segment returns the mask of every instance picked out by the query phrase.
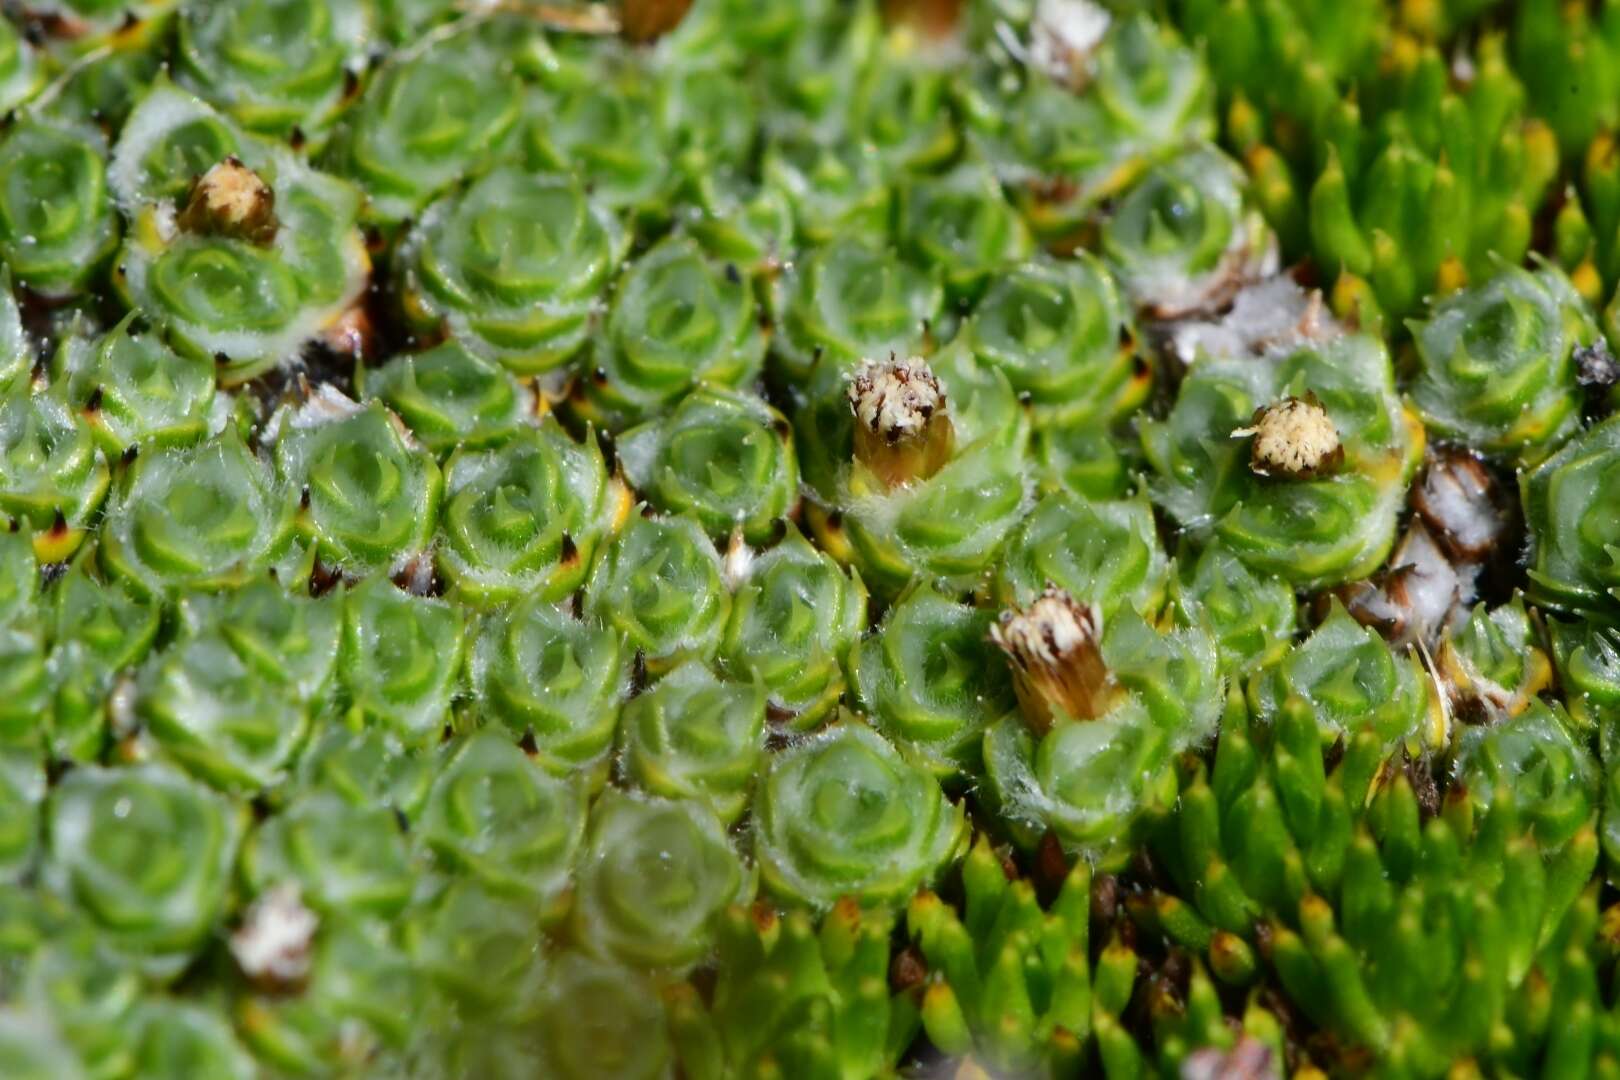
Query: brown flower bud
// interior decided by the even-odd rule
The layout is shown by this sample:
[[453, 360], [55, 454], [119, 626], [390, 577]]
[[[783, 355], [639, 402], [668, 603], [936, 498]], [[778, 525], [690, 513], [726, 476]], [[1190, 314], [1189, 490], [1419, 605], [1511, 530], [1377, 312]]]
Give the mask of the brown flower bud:
[[276, 236], [278, 225], [274, 210], [274, 193], [261, 177], [231, 155], [212, 167], [193, 182], [186, 204], [178, 219], [180, 228], [192, 233], [234, 237], [267, 246]]
[[1106, 666], [1100, 648], [1102, 629], [1099, 615], [1061, 589], [1051, 585], [1023, 612], [1005, 611], [999, 623], [991, 627], [990, 638], [1010, 659], [1014, 673], [1014, 685], [1025, 721], [1037, 735], [1044, 735], [1058, 719], [1091, 720], [1104, 716], [1114, 702], [1118, 688]]
[[947, 38], [954, 34], [958, 27], [964, 5], [963, 0], [884, 0], [882, 7], [886, 21], [892, 26], [902, 25], [914, 28], [927, 38], [938, 40]]
[[948, 411], [945, 389], [924, 361], [918, 358], [897, 359], [892, 356], [886, 361], [865, 361], [855, 373], [848, 388], [848, 400], [855, 415], [854, 436], [854, 457], [890, 489], [932, 476], [950, 460], [954, 447], [954, 430]]
[[692, 4], [692, 0], [624, 0], [619, 11], [622, 31], [625, 37], [637, 43], [650, 42], [674, 29], [682, 21]]

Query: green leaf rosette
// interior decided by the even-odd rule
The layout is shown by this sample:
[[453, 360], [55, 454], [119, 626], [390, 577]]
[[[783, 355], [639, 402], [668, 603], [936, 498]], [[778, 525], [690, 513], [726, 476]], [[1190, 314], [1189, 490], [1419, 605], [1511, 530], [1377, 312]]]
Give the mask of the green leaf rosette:
[[1152, 371], [1136, 357], [1130, 319], [1111, 274], [1095, 257], [1078, 250], [1071, 259], [1029, 259], [997, 275], [962, 330], [968, 347], [980, 362], [1000, 370], [1018, 394], [1028, 394], [1037, 429], [1066, 429], [1084, 426], [1103, 427], [1127, 416], [1143, 404], [1152, 388]]
[[64, 338], [52, 361], [52, 374], [69, 402], [77, 406], [107, 455], [120, 454], [137, 443], [144, 448], [182, 446], [200, 441], [209, 431], [215, 399], [215, 376], [212, 363], [200, 357], [177, 354], [155, 334], [133, 332], [128, 318], [111, 331], [95, 338], [75, 334]]
[[53, 587], [48, 595], [47, 636], [51, 644], [47, 665], [51, 696], [48, 727], [37, 714], [27, 718], [25, 727], [10, 733], [29, 743], [43, 735], [52, 754], [80, 762], [97, 757], [103, 748], [107, 719], [106, 703], [118, 674], [144, 659], [158, 635], [161, 611], [155, 604], [134, 594], [119, 583], [102, 583], [88, 573], [87, 560], [81, 557]]
[[434, 776], [434, 760], [427, 754], [415, 753], [387, 730], [379, 727], [353, 728], [346, 724], [327, 724], [316, 733], [299, 759], [297, 782], [286, 790], [294, 794], [321, 790], [333, 792], [362, 807], [380, 805], [405, 814], [408, 822], [416, 817], [427, 798]]
[[[454, 1027], [454, 1036], [489, 1041], [496, 1033], [490, 1022], [532, 1024], [538, 1017], [538, 996], [550, 982], [544, 941], [538, 933], [535, 906], [492, 891], [473, 878], [461, 877], [447, 883], [423, 903], [414, 906], [404, 926], [404, 944], [415, 972], [443, 991], [444, 1005], [455, 1008], [437, 1022]], [[453, 1043], [444, 1049], [452, 1055], [460, 1050]]]
[[[209, 104], [161, 77], [146, 90], [127, 120], [114, 147], [108, 181], [113, 197], [131, 217], [145, 204], [170, 203], [169, 210], [180, 211], [193, 183], [212, 167], [234, 154], [250, 170], [281, 163], [274, 144], [254, 139]], [[173, 223], [165, 211], [159, 224], [165, 233]]]
[[313, 946], [308, 977], [297, 994], [276, 989], [242, 993], [234, 1002], [234, 1019], [240, 1036], [263, 1066], [293, 1076], [338, 1076], [363, 1072], [386, 1052], [402, 1051], [415, 1033], [412, 1021], [425, 1013], [425, 989], [388, 926], [380, 922], [330, 912], [322, 918]]
[[764, 193], [775, 193], [787, 206], [790, 224], [788, 235], [795, 233], [810, 245], [827, 245], [843, 237], [861, 237], [877, 242], [888, 236], [894, 201], [891, 179], [880, 167], [872, 144], [843, 141], [824, 142], [800, 133], [788, 132], [770, 139], [763, 154], [760, 168]]
[[1091, 65], [1089, 93], [1101, 104], [1122, 140], [1135, 152], [1144, 155], [1197, 138], [1209, 138], [1214, 132], [1214, 86], [1196, 44], [1185, 41], [1169, 23], [1138, 13], [1116, 17], [1096, 52]]
[[[1208, 740], [1219, 721], [1223, 690], [1214, 642], [1200, 627], [1159, 630], [1128, 607], [1102, 617], [1099, 630], [1096, 610], [1077, 605], [1088, 616], [1073, 653], [1018, 650], [1010, 632], [1019, 621], [1033, 618], [1053, 594], [1050, 590], [1031, 607], [1000, 622], [996, 641], [1010, 654], [1023, 716], [1007, 715], [986, 730], [982, 750], [994, 801], [1021, 846], [1031, 847], [1050, 829], [1067, 851], [1083, 851], [1112, 864], [1129, 855], [1129, 845], [1146, 811], [1168, 808], [1175, 796], [1174, 754]], [[1053, 696], [1056, 686], [1069, 691], [1069, 696]]]
[[228, 1021], [214, 1007], [172, 999], [154, 998], [138, 1004], [131, 1020], [138, 1035], [135, 1075], [154, 1076], [186, 1076], [201, 1080], [253, 1080], [258, 1074], [258, 1065], [237, 1038]]
[[1576, 729], [1583, 732], [1597, 731], [1599, 755], [1607, 766], [1620, 760], [1620, 629], [1605, 619], [1586, 618], [1571, 621], [1546, 619], [1546, 630], [1559, 684], [1563, 690], [1563, 702]]
[[901, 903], [920, 886], [933, 880], [966, 848], [967, 826], [962, 808], [949, 802], [932, 773], [863, 724], [848, 720], [775, 754], [755, 795], [753, 826], [755, 849], [764, 888], [781, 900], [823, 910], [846, 896], [865, 906], [891, 906]]
[[110, 468], [85, 419], [71, 411], [60, 396], [22, 372], [0, 391], [0, 511], [31, 524], [36, 555], [43, 562], [63, 561], [77, 549], [109, 488]]
[[[1384, 346], [1373, 338], [1347, 335], [1271, 360], [1202, 358], [1182, 382], [1175, 404], [1164, 420], [1142, 423], [1142, 446], [1155, 476], [1149, 481], [1149, 494], [1170, 517], [1197, 537], [1214, 535], [1253, 571], [1277, 576], [1300, 588], [1321, 588], [1369, 576], [1383, 561], [1394, 541], [1397, 514], [1404, 504], [1407, 483], [1423, 453], [1422, 427], [1396, 396], [1392, 366]], [[1342, 448], [1343, 462], [1316, 475], [1257, 474], [1254, 464], [1256, 448], [1247, 436], [1261, 411], [1291, 400], [1315, 401], [1333, 427], [1333, 440]]]
[[233, 428], [196, 447], [141, 453], [121, 479], [102, 524], [100, 553], [103, 566], [141, 593], [153, 595], [230, 587], [262, 574], [287, 552], [292, 537], [296, 490], [273, 476], [268, 466], [244, 446]]
[[68, 1043], [54, 1025], [42, 1017], [12, 1008], [0, 1010], [0, 1067], [6, 1076], [21, 1080], [87, 1080], [88, 1075], [78, 1053]]
[[452, 19], [458, 13], [454, 0], [379, 0], [374, 4], [378, 29], [384, 37], [396, 44], [406, 44], [418, 40], [423, 32]]
[[437, 743], [446, 722], [462, 669], [464, 645], [464, 615], [444, 601], [410, 595], [378, 575], [359, 584], [346, 593], [339, 661], [343, 695], [351, 715], [387, 728], [408, 745], [421, 746]]
[[692, 513], [713, 536], [724, 536], [739, 530], [748, 543], [762, 543], [798, 504], [799, 478], [792, 430], [783, 415], [754, 395], [703, 385], [685, 397], [667, 414], [621, 434], [615, 444], [626, 478], [644, 498], [666, 513]]
[[[831, 367], [818, 374], [814, 393], [797, 418], [805, 476], [823, 500], [807, 504], [807, 518], [820, 544], [838, 559], [856, 566], [876, 594], [895, 596], [912, 580], [930, 576], [970, 590], [990, 568], [1005, 540], [1028, 509], [1031, 484], [1024, 456], [1030, 425], [1003, 375], [980, 367], [966, 351], [951, 347], [930, 364], [914, 359], [864, 365], [850, 375]], [[858, 419], [864, 378], [878, 389], [902, 367], [934, 399], [921, 430], [893, 439], [878, 429], [896, 422], [896, 414], [867, 406], [866, 420]]]
[[0, 619], [0, 745], [37, 751], [48, 733], [49, 723], [41, 724], [41, 717], [49, 719], [53, 693], [52, 676], [47, 666], [48, 649], [42, 632], [19, 616], [11, 620]]
[[1139, 455], [1130, 443], [1121, 443], [1113, 432], [1105, 428], [1050, 426], [1032, 431], [1030, 452], [1041, 491], [1069, 492], [1099, 501], [1122, 499], [1138, 488]]
[[216, 635], [226, 642], [245, 669], [279, 687], [282, 696], [308, 705], [324, 702], [333, 684], [341, 621], [341, 595], [334, 593], [317, 598], [292, 593], [271, 577], [262, 577], [235, 590], [213, 595], [195, 594], [182, 599], [178, 615], [185, 634], [198, 638]]
[[765, 697], [762, 684], [719, 680], [701, 663], [689, 662], [671, 671], [645, 692], [632, 699], [623, 711], [620, 737], [622, 774], [646, 792], [668, 798], [690, 800], [708, 806], [725, 825], [733, 824], [746, 808], [754, 775], [764, 753]]
[[1410, 391], [1414, 405], [1434, 433], [1463, 441], [1476, 450], [1533, 465], [1578, 428], [1582, 399], [1576, 383], [1575, 353], [1602, 340], [1597, 322], [1561, 271], [1549, 266], [1532, 271], [1504, 265], [1488, 280], [1440, 300], [1429, 320], [1411, 323], [1418, 359], [1418, 372]]
[[1565, 611], [1614, 612], [1620, 583], [1620, 517], [1615, 514], [1616, 492], [1620, 492], [1620, 416], [1603, 421], [1570, 439], [1559, 451], [1532, 471], [1519, 473], [1521, 500], [1530, 534], [1529, 597], [1535, 602]]
[[[109, 171], [109, 183], [131, 224], [113, 281], [128, 304], [167, 330], [175, 347], [215, 361], [225, 382], [239, 382], [296, 358], [304, 345], [353, 305], [364, 289], [371, 264], [356, 223], [361, 194], [345, 182], [312, 170], [288, 151], [253, 140], [203, 102], [161, 79], [135, 109], [122, 130]], [[253, 195], [248, 205], [210, 203], [212, 184], [242, 185]]]
[[1511, 798], [1522, 825], [1528, 827], [1543, 852], [1553, 852], [1574, 841], [1578, 832], [1591, 823], [1598, 801], [1601, 776], [1596, 760], [1571, 729], [1562, 706], [1536, 701], [1520, 715], [1499, 724], [1470, 727], [1460, 739], [1453, 768], [1477, 807], [1486, 812], [1496, 798]]
[[414, 46], [394, 55], [373, 77], [336, 132], [325, 156], [328, 166], [359, 184], [367, 194], [366, 218], [390, 226], [411, 217], [463, 177], [472, 174], [499, 152], [521, 117], [522, 87], [510, 60], [481, 25], [474, 23], [451, 32], [424, 35]]
[[26, 335], [22, 323], [21, 308], [11, 286], [10, 268], [0, 267], [0, 388], [16, 381], [24, 372], [32, 369], [35, 361], [34, 349]]
[[600, 545], [616, 531], [630, 510], [630, 498], [621, 481], [609, 477], [596, 439], [588, 437], [582, 445], [569, 437], [556, 422], [547, 420], [536, 428], [525, 427], [498, 448], [485, 450], [460, 449], [452, 455], [445, 468], [445, 496], [436, 561], [456, 597], [480, 608], [530, 595], [549, 603], [560, 601], [580, 587]]
[[433, 455], [410, 440], [397, 418], [377, 401], [349, 411], [351, 403], [341, 402], [345, 414], [325, 416], [310, 405], [286, 418], [275, 451], [277, 474], [283, 484], [308, 496], [298, 515], [298, 532], [312, 542], [321, 558], [356, 576], [375, 570], [397, 571], [424, 554], [432, 538], [443, 487], [442, 475]]
[[29, 624], [38, 616], [41, 587], [38, 562], [29, 532], [21, 528], [0, 529], [0, 627], [19, 628]]
[[1043, 76], [1007, 83], [997, 68], [989, 66], [958, 83], [957, 94], [970, 140], [992, 166], [1039, 238], [1066, 248], [1098, 204], [1121, 191], [1141, 170], [1141, 165], [1117, 139], [1105, 110], [1094, 97], [1077, 93]]
[[162, 71], [169, 54], [170, 39], [165, 21], [136, 28], [132, 33], [122, 34], [84, 54], [56, 76], [56, 80], [35, 98], [32, 106], [39, 112], [61, 120], [116, 131]]
[[31, 98], [39, 91], [45, 80], [46, 68], [34, 45], [26, 39], [20, 30], [7, 20], [0, 28], [0, 110], [10, 112]]
[[941, 176], [919, 177], [900, 187], [897, 228], [904, 248], [916, 263], [937, 273], [950, 296], [960, 301], [976, 299], [993, 278], [1012, 265], [1029, 258], [1035, 244], [1020, 214], [1008, 203], [995, 176], [984, 166], [967, 164]]
[[754, 872], [743, 865], [718, 819], [699, 803], [655, 798], [609, 789], [593, 805], [586, 843], [579, 862], [572, 927], [575, 937], [591, 952], [646, 968], [683, 970], [702, 960], [711, 949], [718, 916], [731, 904], [748, 902], [754, 892]]
[[580, 182], [564, 174], [529, 173], [514, 166], [500, 166], [426, 209], [399, 249], [401, 296], [407, 321], [427, 334], [442, 327], [466, 348], [525, 374], [549, 372], [564, 363], [584, 344], [601, 299], [624, 254], [630, 237]]
[[1132, 304], [1149, 317], [1168, 320], [1220, 309], [1243, 286], [1276, 270], [1275, 239], [1258, 211], [1245, 206], [1246, 179], [1240, 168], [1212, 147], [1199, 146], [1153, 168], [1125, 194], [1101, 228], [1100, 248]]
[[1027, 507], [1027, 480], [1019, 460], [1005, 453], [964, 453], [926, 482], [880, 495], [854, 488], [839, 529], [829, 518], [824, 526], [813, 513], [819, 539], [840, 557], [847, 557], [874, 589], [887, 597], [895, 595], [911, 581], [928, 576], [970, 588], [992, 564], [1001, 545]]
[[989, 630], [995, 619], [991, 612], [965, 604], [926, 581], [911, 588], [889, 609], [877, 631], [859, 643], [849, 658], [850, 681], [859, 704], [875, 728], [897, 744], [907, 746], [936, 773], [946, 777], [960, 770], [976, 773], [984, 729], [1013, 706], [1012, 692], [1003, 665], [990, 643]]
[[882, 39], [882, 23], [877, 4], [863, 0], [851, 8], [821, 3], [804, 4], [789, 33], [784, 33], [767, 54], [773, 59], [762, 74], [766, 100], [781, 115], [780, 124], [796, 128], [821, 141], [830, 142], [847, 135], [865, 74], [874, 66]]
[[146, 969], [126, 953], [118, 951], [112, 939], [99, 932], [95, 918], [44, 888], [18, 888], [7, 889], [3, 900], [6, 935], [5, 951], [8, 974], [8, 1008], [36, 1010], [30, 1020], [40, 1033], [59, 1032], [88, 1077], [125, 1075], [134, 1065], [134, 1011], [147, 978], [167, 974]]
[[1055, 584], [1076, 599], [1098, 609], [1105, 618], [1119, 610], [1130, 609], [1152, 619], [1164, 603], [1171, 567], [1159, 543], [1153, 512], [1145, 497], [1127, 501], [1093, 502], [1073, 495], [1051, 494], [1042, 498], [1010, 538], [996, 573], [994, 595], [1003, 606], [1026, 607], [1050, 584]]
[[771, 297], [776, 331], [772, 344], [773, 369], [785, 382], [804, 387], [818, 368], [843, 372], [862, 359], [915, 354], [927, 339], [930, 323], [939, 320], [943, 305], [943, 288], [933, 277], [851, 232], [795, 259], [792, 270], [778, 277]]
[[110, 941], [156, 971], [175, 972], [206, 939], [224, 912], [232, 867], [243, 828], [242, 811], [170, 766], [148, 764], [114, 768], [87, 765], [73, 770], [54, 786], [47, 810], [45, 878], [55, 890], [77, 902]]
[[553, 964], [542, 999], [539, 1046], [545, 1069], [559, 1080], [588, 1080], [592, 1077], [611, 1076], [632, 1080], [655, 1080], [668, 1074], [673, 1058], [663, 1001], [653, 984], [641, 973], [570, 951], [559, 957]]
[[1288, 699], [1295, 696], [1311, 707], [1326, 742], [1368, 729], [1386, 746], [1410, 739], [1421, 745], [1437, 746], [1444, 741], [1439, 703], [1432, 699], [1428, 677], [1416, 653], [1397, 654], [1373, 629], [1359, 625], [1336, 599], [1327, 618], [1301, 643], [1249, 681], [1249, 700], [1257, 718], [1272, 718]]
[[41, 723], [42, 716], [49, 720], [53, 688], [51, 673], [47, 666], [48, 647], [40, 630], [19, 621], [15, 624], [0, 623], [0, 742], [8, 746], [39, 748], [50, 725]]
[[[1465, 619], [1449, 628], [1434, 659], [1451, 701], [1452, 715], [1462, 714], [1466, 720], [1497, 720], [1519, 715], [1552, 682], [1553, 664], [1536, 643], [1539, 639], [1521, 596], [1516, 594], [1512, 600], [1491, 609], [1478, 603]], [[1560, 636], [1550, 625], [1547, 632], [1557, 650]], [[1592, 729], [1575, 726], [1584, 735]]]
[[867, 141], [883, 170], [891, 175], [932, 171], [948, 163], [958, 151], [960, 136], [949, 96], [953, 80], [948, 66], [927, 55], [915, 38], [903, 33], [889, 33], [877, 46], [872, 60], [866, 64], [851, 105], [847, 126], [849, 134]]
[[614, 211], [659, 220], [667, 216], [666, 192], [671, 179], [670, 158], [658, 121], [657, 87], [642, 69], [619, 62], [616, 56], [586, 63], [582, 78], [558, 80], [532, 90], [525, 104], [525, 114], [532, 118], [522, 129], [520, 154], [528, 168], [573, 173], [590, 185], [594, 197]]
[[723, 666], [736, 676], [755, 675], [763, 684], [773, 719], [800, 730], [814, 727], [835, 708], [845, 688], [843, 665], [867, 625], [867, 592], [858, 575], [839, 566], [833, 558], [811, 546], [791, 523], [782, 541], [761, 555], [748, 559], [745, 573], [733, 583], [733, 601], [719, 653]]
[[782, 190], [768, 185], [755, 185], [732, 176], [704, 177], [708, 182], [683, 208], [679, 224], [713, 256], [739, 267], [740, 272], [756, 278], [767, 278], [779, 268], [794, 248], [795, 226], [792, 208]]
[[604, 781], [622, 703], [629, 691], [631, 657], [621, 632], [594, 619], [584, 621], [558, 607], [531, 596], [486, 618], [471, 652], [470, 677], [478, 709], [486, 721], [501, 724], [515, 737], [533, 744], [535, 761], [559, 777], [579, 772], [596, 788]]
[[37, 119], [24, 119], [10, 128], [0, 146], [0, 252], [19, 284], [52, 299], [68, 298], [84, 290], [118, 244], [118, 224], [108, 192], [107, 150], [103, 137], [95, 129]]
[[634, 513], [622, 532], [607, 546], [592, 570], [585, 591], [585, 611], [623, 635], [629, 647], [641, 653], [648, 671], [655, 674], [669, 670], [688, 657], [707, 661], [719, 646], [732, 603], [722, 578], [720, 557], [700, 524], [691, 516], [656, 518]]
[[380, 805], [360, 806], [338, 794], [318, 790], [302, 796], [258, 826], [246, 842], [241, 858], [243, 878], [258, 895], [281, 883], [296, 883], [303, 901], [320, 913], [365, 914], [386, 918], [398, 914], [410, 900], [417, 876], [400, 822], [393, 811]]
[[1233, 676], [1279, 660], [1294, 640], [1298, 608], [1294, 590], [1281, 579], [1253, 572], [1245, 563], [1218, 542], [1207, 545], [1197, 555], [1180, 559], [1170, 588], [1175, 615], [1183, 624], [1204, 626], [1214, 637], [1223, 674]]
[[[1093, 34], [1079, 26], [1081, 41], [1065, 41], [1073, 32], [1050, 25], [1073, 14], [1039, 11], [1020, 4], [1020, 10], [991, 16], [1001, 22], [1033, 21], [1031, 39], [1021, 50], [1036, 70], [1012, 78], [1001, 64], [987, 64], [957, 84], [957, 101], [970, 136], [1009, 186], [1037, 233], [1069, 247], [1093, 207], [1121, 191], [1149, 163], [1175, 147], [1214, 136], [1213, 95], [1209, 76], [1196, 50], [1144, 14], [1110, 16]], [[1080, 19], [1095, 17], [1096, 11], [1081, 11]]]
[[543, 910], [554, 908], [566, 887], [585, 824], [583, 789], [576, 779], [553, 776], [497, 729], [478, 732], [456, 747], [436, 778], [415, 834], [446, 864], [472, 877], [492, 892], [529, 901]]
[[47, 779], [44, 764], [36, 750], [0, 748], [0, 882], [12, 883], [21, 880], [33, 871], [40, 850], [44, 800], [47, 795]]
[[177, 21], [177, 74], [182, 84], [222, 110], [248, 130], [271, 138], [321, 139], [348, 96], [351, 71], [360, 61], [369, 22], [364, 7], [311, 0], [225, 0], [217, 3], [184, 6]]
[[678, 164], [681, 189], [675, 196], [703, 203], [705, 193], [727, 185], [736, 172], [746, 169], [760, 136], [759, 109], [744, 75], [722, 60], [702, 57], [690, 61], [673, 59], [656, 72], [656, 112], [660, 141]]
[[251, 794], [281, 784], [310, 727], [308, 706], [287, 692], [287, 687], [252, 668], [239, 657], [223, 634], [214, 632], [179, 642], [158, 654], [144, 667], [136, 683], [136, 714], [163, 754], [207, 782], [233, 793]]
[[589, 363], [595, 366], [582, 379], [571, 403], [576, 413], [606, 430], [616, 431], [660, 413], [704, 381], [716, 387], [743, 388], [758, 375], [766, 347], [751, 286], [731, 266], [729, 270], [706, 256], [693, 239], [677, 236], [664, 240], [637, 259], [619, 281], [611, 307], [597, 335]]
[[421, 443], [441, 457], [460, 447], [477, 450], [506, 442], [535, 412], [534, 394], [501, 366], [472, 352], [454, 339], [427, 351], [399, 356], [365, 376], [365, 396], [378, 398], [402, 419]]

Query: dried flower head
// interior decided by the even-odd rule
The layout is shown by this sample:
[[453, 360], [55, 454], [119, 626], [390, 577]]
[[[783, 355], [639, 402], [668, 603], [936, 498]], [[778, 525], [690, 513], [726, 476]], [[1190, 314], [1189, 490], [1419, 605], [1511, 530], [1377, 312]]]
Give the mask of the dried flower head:
[[1102, 622], [1097, 612], [1050, 583], [1038, 598], [1024, 611], [1006, 611], [990, 631], [991, 640], [1008, 655], [1014, 669], [1015, 686], [1026, 721], [1039, 734], [1049, 730], [1058, 715], [1075, 720], [1094, 720], [1108, 712], [1117, 689], [1101, 655]]
[[855, 372], [847, 389], [848, 400], [855, 416], [854, 449], [856, 458], [892, 488], [934, 475], [950, 458], [954, 445], [954, 429], [949, 416], [945, 389], [926, 362], [919, 358], [891, 358], [885, 361], [865, 360]]
[[190, 232], [236, 237], [267, 246], [276, 236], [278, 225], [274, 210], [274, 193], [260, 176], [234, 156], [228, 156], [194, 181], [178, 221], [180, 227]]
[[1343, 461], [1343, 447], [1332, 419], [1312, 394], [1303, 398], [1291, 396], [1257, 410], [1250, 426], [1233, 431], [1233, 437], [1251, 437], [1251, 467], [1256, 474], [1263, 476], [1279, 476], [1295, 479], [1311, 478], [1331, 471]]

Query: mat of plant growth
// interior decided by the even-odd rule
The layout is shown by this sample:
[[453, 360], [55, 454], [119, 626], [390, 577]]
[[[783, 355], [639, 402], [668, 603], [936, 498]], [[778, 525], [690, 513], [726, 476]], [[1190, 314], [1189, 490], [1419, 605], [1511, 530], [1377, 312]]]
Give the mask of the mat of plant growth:
[[12, 1080], [728, 1080], [1620, 1076], [1620, 459], [1620, 0], [148, 0], [6, 0], [0, 25], [0, 1027], [0, 1075]]

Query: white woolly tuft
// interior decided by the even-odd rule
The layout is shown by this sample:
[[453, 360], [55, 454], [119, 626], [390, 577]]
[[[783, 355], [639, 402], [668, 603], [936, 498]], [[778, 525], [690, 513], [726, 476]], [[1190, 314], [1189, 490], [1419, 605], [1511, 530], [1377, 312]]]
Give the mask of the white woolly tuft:
[[298, 886], [284, 882], [261, 894], [247, 910], [242, 926], [230, 937], [229, 948], [242, 971], [252, 979], [284, 985], [298, 983], [307, 977], [310, 965], [310, 949], [319, 924], [318, 917], [303, 904]]
[[1094, 647], [1101, 637], [1101, 623], [1097, 615], [1063, 591], [1050, 586], [1026, 611], [1013, 614], [991, 627], [991, 635], [994, 642], [1015, 658], [1053, 668], [1081, 648]]
[[1319, 290], [1306, 290], [1284, 273], [1246, 287], [1237, 294], [1230, 310], [1218, 319], [1185, 321], [1175, 326], [1170, 335], [1171, 352], [1185, 365], [1192, 365], [1200, 356], [1219, 358], [1272, 355], [1289, 352], [1306, 343], [1339, 337], [1345, 331], [1326, 309]]
[[1110, 27], [1111, 15], [1107, 10], [1090, 0], [1039, 0], [1031, 25], [1030, 63], [1056, 80], [1072, 85], [1083, 84], [1088, 76], [1089, 59]]

